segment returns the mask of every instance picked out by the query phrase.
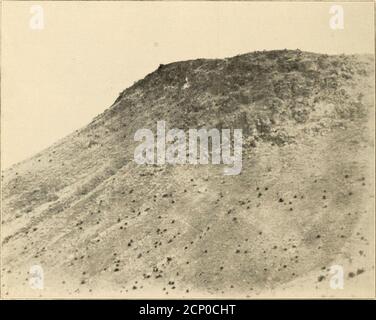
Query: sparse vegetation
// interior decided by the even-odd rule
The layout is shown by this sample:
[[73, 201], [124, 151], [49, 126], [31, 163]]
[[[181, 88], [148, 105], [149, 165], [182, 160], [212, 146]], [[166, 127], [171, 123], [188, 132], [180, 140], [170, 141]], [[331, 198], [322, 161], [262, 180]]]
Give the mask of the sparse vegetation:
[[[101, 290], [125, 297], [146, 293], [152, 288], [173, 297], [203, 295], [243, 297], [256, 294], [262, 295], [267, 288], [283, 288], [287, 284], [311, 286], [313, 291], [319, 286], [327, 285], [327, 269], [321, 269], [334, 261], [349, 261], [355, 251], [358, 263], [346, 271], [346, 281], [361, 279], [373, 268], [368, 265], [372, 235], [369, 201], [374, 196], [372, 170], [373, 137], [369, 133], [369, 114], [373, 112], [373, 75], [374, 61], [368, 56], [325, 55], [291, 50], [276, 50], [245, 54], [221, 60], [200, 59], [163, 65], [119, 94], [114, 104], [84, 128], [75, 132], [34, 157], [16, 165], [2, 174], [2, 263], [7, 268], [1, 282], [11, 296], [16, 291], [29, 293], [30, 287], [21, 283], [19, 271], [43, 260], [43, 268], [58, 279], [57, 289], [70, 295], [84, 295], [87, 290]], [[154, 133], [156, 120], [165, 120], [168, 127], [185, 129], [194, 128], [243, 128], [243, 168], [241, 176], [224, 177], [217, 166], [141, 166], [133, 161], [135, 130], [149, 127]], [[55, 296], [46, 289], [42, 294]]]

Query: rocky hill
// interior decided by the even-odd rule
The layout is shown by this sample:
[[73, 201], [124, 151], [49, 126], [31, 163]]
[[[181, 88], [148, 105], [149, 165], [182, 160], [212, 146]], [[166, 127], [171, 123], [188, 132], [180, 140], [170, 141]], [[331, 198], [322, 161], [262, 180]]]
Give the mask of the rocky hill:
[[[329, 55], [287, 50], [250, 53], [224, 59], [200, 59], [160, 65], [158, 69], [122, 92], [112, 106], [86, 126], [29, 159], [15, 165], [2, 173], [2, 296], [128, 296], [247, 297], [280, 293], [290, 295], [366, 295], [373, 291], [373, 248], [374, 176], [373, 165], [374, 143], [374, 57], [363, 55]], [[158, 120], [164, 120], [169, 128], [243, 128], [243, 169], [239, 176], [223, 176], [221, 165], [137, 165], [133, 160], [135, 131], [141, 128], [155, 129]], [[347, 292], [329, 291], [329, 267], [334, 264], [344, 265]], [[41, 265], [44, 271], [44, 291], [29, 288], [28, 276], [31, 265]]]

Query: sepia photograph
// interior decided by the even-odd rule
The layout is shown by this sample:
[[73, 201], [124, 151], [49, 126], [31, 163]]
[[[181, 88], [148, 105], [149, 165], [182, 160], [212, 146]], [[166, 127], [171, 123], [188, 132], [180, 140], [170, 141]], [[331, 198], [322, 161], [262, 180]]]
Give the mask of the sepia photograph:
[[[375, 299], [375, 57], [374, 2], [183, 1], [1, 1], [1, 299], [340, 299]], [[172, 309], [158, 310], [146, 304], [139, 314], [172, 313]]]

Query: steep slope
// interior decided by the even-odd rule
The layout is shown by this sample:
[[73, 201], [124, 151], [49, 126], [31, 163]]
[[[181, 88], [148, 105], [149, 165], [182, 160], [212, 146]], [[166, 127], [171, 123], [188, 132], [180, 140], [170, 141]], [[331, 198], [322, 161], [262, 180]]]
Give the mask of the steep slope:
[[[162, 65], [155, 71], [122, 92], [113, 105], [84, 128], [75, 132], [31, 158], [12, 167], [2, 174], [2, 296], [112, 295], [127, 296], [185, 295], [190, 296], [251, 296], [272, 288], [276, 290], [313, 274], [313, 278], [305, 284], [305, 289], [312, 294], [323, 294], [320, 285], [328, 287], [327, 269], [333, 264], [345, 264], [346, 280], [361, 281], [356, 295], [368, 294], [372, 289], [373, 223], [374, 174], [373, 169], [374, 60], [368, 56], [333, 56], [297, 51], [281, 50], [251, 53], [221, 60], [200, 59]], [[222, 165], [137, 165], [133, 160], [133, 152], [138, 143], [134, 142], [134, 133], [141, 128], [155, 129], [157, 120], [165, 120], [168, 128], [242, 128], [244, 137], [242, 173], [236, 176], [223, 176]], [[45, 289], [41, 291], [29, 289], [28, 274], [31, 265], [42, 265], [45, 276]]]

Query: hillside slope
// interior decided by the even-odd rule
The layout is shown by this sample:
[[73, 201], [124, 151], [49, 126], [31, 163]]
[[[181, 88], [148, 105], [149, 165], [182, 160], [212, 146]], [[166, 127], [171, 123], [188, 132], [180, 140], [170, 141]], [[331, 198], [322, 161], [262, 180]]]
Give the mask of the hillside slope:
[[[199, 59], [162, 65], [155, 71], [122, 92], [112, 106], [83, 129], [78, 130], [45, 150], [2, 173], [2, 296], [154, 296], [213, 296], [242, 297], [270, 294], [286, 288], [288, 295], [299, 295], [298, 288], [310, 295], [370, 295], [373, 289], [374, 137], [374, 59], [369, 56], [325, 55], [298, 51], [281, 50], [250, 53], [220, 60]], [[243, 128], [243, 169], [239, 176], [223, 176], [222, 165], [138, 165], [133, 161], [134, 133], [141, 128], [155, 129], [157, 120], [165, 120], [169, 128]], [[344, 265], [348, 291], [328, 291], [328, 268], [334, 264]], [[29, 289], [28, 274], [31, 265], [42, 265], [46, 284], [44, 290]]]

